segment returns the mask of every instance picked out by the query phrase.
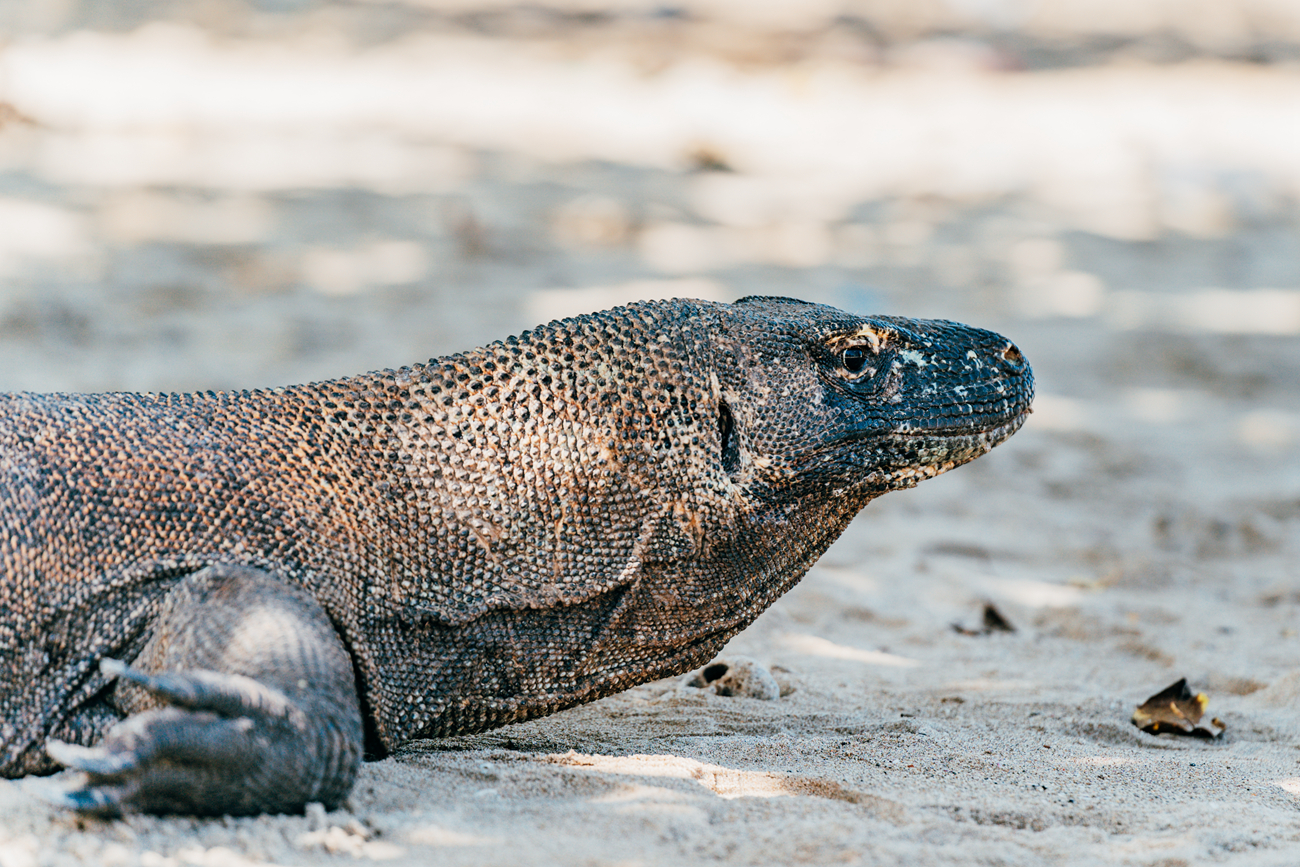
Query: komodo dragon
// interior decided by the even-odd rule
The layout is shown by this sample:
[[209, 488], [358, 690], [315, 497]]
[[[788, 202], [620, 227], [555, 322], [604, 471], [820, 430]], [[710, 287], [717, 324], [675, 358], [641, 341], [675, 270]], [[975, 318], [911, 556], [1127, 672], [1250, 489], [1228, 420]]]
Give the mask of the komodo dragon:
[[1032, 373], [1016, 346], [997, 334], [948, 322], [859, 316], [791, 299], [752, 297], [730, 305], [686, 300], [643, 303], [559, 321], [473, 351], [412, 367], [303, 386], [236, 393], [0, 395], [0, 772], [9, 777], [53, 772], [60, 764], [85, 772], [61, 797], [72, 808], [111, 815], [124, 810], [216, 814], [298, 811], [314, 800], [333, 808], [348, 795], [364, 752], [381, 756], [409, 739], [476, 732], [551, 713], [701, 665], [802, 576], [868, 501], [968, 462], [1013, 434], [1031, 410]]

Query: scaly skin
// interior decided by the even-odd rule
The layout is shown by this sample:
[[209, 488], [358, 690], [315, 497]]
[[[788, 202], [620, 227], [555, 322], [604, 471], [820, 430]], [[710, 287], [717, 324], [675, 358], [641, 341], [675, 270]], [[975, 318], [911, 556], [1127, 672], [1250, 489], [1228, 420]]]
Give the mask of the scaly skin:
[[553, 712], [700, 665], [798, 580], [869, 500], [970, 461], [1014, 433], [1031, 410], [1033, 374], [1014, 346], [997, 334], [947, 322], [861, 316], [789, 299], [753, 298], [730, 305], [688, 301], [645, 303], [553, 323], [481, 349], [395, 371], [268, 391], [171, 395], [0, 395], [0, 665], [0, 773], [49, 773], [61, 762], [88, 774], [64, 801], [79, 810], [226, 813], [296, 810], [313, 799], [337, 804], [349, 789], [363, 748], [380, 755], [408, 739], [475, 732]]

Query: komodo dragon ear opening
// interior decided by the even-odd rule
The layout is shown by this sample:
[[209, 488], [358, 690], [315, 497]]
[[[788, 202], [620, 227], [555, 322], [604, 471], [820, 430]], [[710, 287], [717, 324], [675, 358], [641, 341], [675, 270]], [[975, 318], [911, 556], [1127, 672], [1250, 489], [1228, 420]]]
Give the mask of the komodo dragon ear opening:
[[729, 406], [724, 400], [719, 400], [718, 411], [719, 438], [722, 467], [727, 474], [734, 476], [739, 469], [740, 460], [739, 447], [735, 430], [734, 418]]

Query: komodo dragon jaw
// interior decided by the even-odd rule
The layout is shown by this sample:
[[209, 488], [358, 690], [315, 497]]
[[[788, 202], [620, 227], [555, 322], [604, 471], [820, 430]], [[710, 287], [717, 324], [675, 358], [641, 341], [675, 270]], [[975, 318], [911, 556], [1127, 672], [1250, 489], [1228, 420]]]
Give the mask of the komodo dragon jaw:
[[647, 302], [548, 324], [487, 347], [408, 368], [271, 391], [169, 395], [0, 395], [0, 671], [0, 774], [50, 773], [60, 763], [83, 772], [55, 801], [85, 812], [249, 813], [300, 810], [310, 801], [339, 804], [353, 783], [363, 749], [378, 756], [413, 738], [475, 732], [551, 713], [702, 664], [802, 576], [870, 499], [973, 459], [1015, 432], [1030, 409], [1033, 375], [1015, 347], [998, 335], [952, 323], [854, 315], [793, 299], [749, 298], [732, 305], [690, 301]]

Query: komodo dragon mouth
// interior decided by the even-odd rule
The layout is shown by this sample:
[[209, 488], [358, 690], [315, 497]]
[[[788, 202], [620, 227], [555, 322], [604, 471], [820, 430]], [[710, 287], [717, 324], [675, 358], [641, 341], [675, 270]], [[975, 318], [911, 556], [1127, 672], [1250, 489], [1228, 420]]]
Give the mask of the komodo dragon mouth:
[[[882, 462], [891, 458], [901, 465], [896, 469], [883, 471], [864, 483], [876, 486], [883, 484], [892, 489], [911, 487], [926, 479], [933, 478], [983, 455], [1006, 440], [1022, 427], [1033, 409], [1026, 408], [1010, 421], [991, 426], [972, 434], [957, 434], [942, 430], [911, 430], [893, 431], [876, 442], [877, 454]], [[923, 462], [917, 459], [917, 454], [924, 454], [928, 457]]]

